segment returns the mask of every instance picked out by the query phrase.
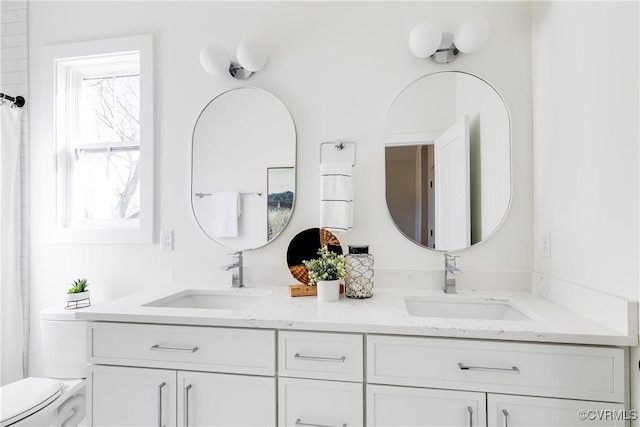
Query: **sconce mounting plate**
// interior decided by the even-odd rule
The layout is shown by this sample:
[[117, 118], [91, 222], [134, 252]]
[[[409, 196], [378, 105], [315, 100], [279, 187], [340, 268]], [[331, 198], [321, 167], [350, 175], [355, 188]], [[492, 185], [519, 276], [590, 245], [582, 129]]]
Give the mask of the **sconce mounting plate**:
[[254, 73], [242, 67], [239, 63], [235, 61], [231, 61], [231, 63], [229, 68], [229, 72], [233, 78], [240, 80], [243, 80], [247, 78], [253, 74]]
[[442, 35], [442, 40], [440, 45], [436, 52], [430, 57], [439, 63], [448, 63], [452, 61], [459, 52], [454, 43], [454, 37], [453, 33], [443, 32]]

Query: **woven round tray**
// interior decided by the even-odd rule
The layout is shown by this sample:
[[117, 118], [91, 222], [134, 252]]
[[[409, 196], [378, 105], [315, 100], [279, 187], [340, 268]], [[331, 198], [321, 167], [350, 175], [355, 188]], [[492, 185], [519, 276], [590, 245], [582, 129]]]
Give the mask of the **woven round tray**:
[[309, 279], [307, 270], [302, 261], [318, 258], [318, 250], [324, 246], [328, 246], [329, 250], [337, 254], [343, 254], [343, 250], [337, 237], [327, 230], [318, 228], [311, 228], [298, 233], [290, 242], [287, 252], [287, 264], [293, 277], [304, 284], [309, 284]]

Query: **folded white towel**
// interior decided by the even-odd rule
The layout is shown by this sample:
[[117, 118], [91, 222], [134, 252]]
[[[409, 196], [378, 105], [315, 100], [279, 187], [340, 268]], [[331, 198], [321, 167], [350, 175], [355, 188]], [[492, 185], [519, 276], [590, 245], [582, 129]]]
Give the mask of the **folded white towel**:
[[212, 197], [213, 226], [212, 233], [214, 237], [238, 237], [238, 218], [240, 214], [239, 195], [238, 191], [224, 191], [222, 192], [213, 192]]
[[320, 227], [328, 230], [335, 234], [341, 234], [351, 231], [353, 223], [353, 198], [352, 167], [352, 163], [321, 163], [321, 186]]

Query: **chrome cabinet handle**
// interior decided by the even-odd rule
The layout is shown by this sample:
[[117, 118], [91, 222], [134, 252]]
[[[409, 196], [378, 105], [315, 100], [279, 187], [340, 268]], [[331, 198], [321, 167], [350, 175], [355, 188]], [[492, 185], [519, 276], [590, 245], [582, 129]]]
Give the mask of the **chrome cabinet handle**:
[[[335, 426], [319, 424], [307, 423], [302, 422], [300, 418], [296, 419], [295, 424], [296, 427], [300, 426], [311, 427], [335, 427]], [[340, 427], [347, 427], [347, 423], [343, 423]]]
[[297, 352], [294, 356], [295, 359], [310, 360], [316, 361], [335, 362], [343, 363], [345, 362], [346, 356], [336, 357], [338, 358], [330, 357], [308, 356], [301, 355]]
[[170, 347], [164, 346], [154, 345], [150, 347], [151, 352], [152, 351], [158, 351], [177, 352], [181, 352], [194, 353], [198, 351], [198, 347], [187, 348], [181, 347]]
[[462, 363], [458, 363], [458, 367], [462, 370], [466, 370], [487, 371], [497, 372], [512, 373], [521, 373], [517, 366], [513, 366], [510, 368], [483, 367], [481, 366], [467, 366]]
[[506, 426], [504, 427], [510, 427], [510, 416], [509, 412], [505, 409], [503, 409], [502, 412], [504, 416], [505, 421], [504, 425]]
[[473, 427], [473, 408], [470, 406], [467, 407], [467, 408], [469, 415], [469, 427]]
[[184, 388], [184, 427], [188, 427], [189, 425], [189, 391], [192, 387], [191, 383]]
[[158, 385], [158, 401], [157, 406], [158, 410], [157, 417], [157, 423], [158, 427], [163, 427], [162, 418], [162, 391], [163, 387], [167, 384], [163, 381], [162, 383]]

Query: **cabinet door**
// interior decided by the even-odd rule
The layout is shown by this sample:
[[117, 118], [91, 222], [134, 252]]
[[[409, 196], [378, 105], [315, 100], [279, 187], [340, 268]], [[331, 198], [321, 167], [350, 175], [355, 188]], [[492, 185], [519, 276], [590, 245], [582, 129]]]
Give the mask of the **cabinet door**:
[[184, 427], [207, 426], [273, 426], [276, 422], [276, 381], [274, 377], [263, 377], [178, 371], [178, 425]]
[[101, 366], [95, 365], [88, 365], [88, 414], [89, 424], [94, 427], [111, 426], [133, 426], [142, 427], [149, 426], [174, 427], [176, 419], [175, 406], [176, 384], [176, 372], [170, 370]]
[[318, 426], [326, 427], [363, 426], [363, 383], [357, 383], [317, 380], [286, 378], [280, 377], [279, 382], [279, 426], [301, 427]]
[[486, 425], [486, 401], [484, 393], [431, 389], [427, 389], [374, 385], [367, 385], [367, 426], [466, 426], [473, 427]]
[[626, 413], [622, 404], [547, 398], [494, 394], [488, 394], [488, 425], [494, 427], [544, 426], [551, 427], [590, 426], [624, 426]]

